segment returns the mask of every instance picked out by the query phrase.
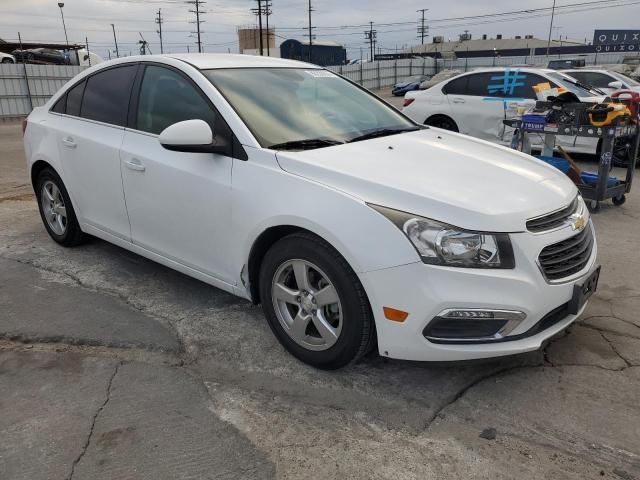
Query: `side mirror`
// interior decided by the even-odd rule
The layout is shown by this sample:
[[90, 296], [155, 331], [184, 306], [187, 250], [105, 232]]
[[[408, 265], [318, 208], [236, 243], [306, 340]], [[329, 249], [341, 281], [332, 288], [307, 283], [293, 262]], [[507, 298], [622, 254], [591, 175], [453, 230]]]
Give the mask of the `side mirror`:
[[222, 139], [218, 137], [215, 142], [212, 130], [208, 124], [202, 120], [195, 119], [179, 122], [171, 125], [163, 130], [160, 134], [158, 139], [161, 145], [167, 150], [190, 153], [205, 153], [228, 154], [228, 144]]
[[608, 85], [609, 88], [612, 88], [617, 90], [622, 88], [623, 87], [623, 83], [620, 81], [612, 81], [614, 82], [610, 82]]

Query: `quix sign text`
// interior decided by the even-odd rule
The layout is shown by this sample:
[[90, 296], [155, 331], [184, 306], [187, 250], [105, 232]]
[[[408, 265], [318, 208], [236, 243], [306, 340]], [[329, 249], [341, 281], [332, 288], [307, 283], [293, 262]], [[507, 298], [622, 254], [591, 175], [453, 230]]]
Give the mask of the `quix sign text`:
[[597, 52], [621, 52], [623, 51], [636, 52], [640, 51], [640, 29], [634, 30], [595, 30], [593, 44]]

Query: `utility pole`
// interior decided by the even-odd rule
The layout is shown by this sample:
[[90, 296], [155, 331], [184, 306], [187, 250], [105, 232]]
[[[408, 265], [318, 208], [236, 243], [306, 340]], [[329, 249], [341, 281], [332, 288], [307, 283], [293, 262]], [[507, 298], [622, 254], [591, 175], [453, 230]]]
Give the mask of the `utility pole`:
[[311, 0], [308, 0], [308, 25], [309, 47], [309, 63], [312, 63], [312, 55], [313, 41], [312, 28], [313, 30], [312, 23], [312, 13], [313, 9], [312, 7]]
[[262, 17], [263, 11], [262, 2], [266, 0], [256, 0], [258, 4], [258, 8], [253, 8], [252, 11], [254, 14], [258, 16], [259, 34], [259, 47], [260, 55], [263, 56], [264, 52], [263, 38]]
[[159, 29], [157, 32], [159, 34], [160, 44], [161, 54], [163, 54], [163, 44], [162, 27], [163, 19], [162, 21], [161, 10], [159, 7], [157, 15], [155, 22], [158, 25]]
[[196, 24], [196, 32], [192, 32], [197, 34], [197, 38], [198, 52], [202, 54], [201, 31], [201, 23], [205, 22], [202, 19], [201, 21], [199, 16], [207, 12], [201, 10], [201, 6], [206, 3], [204, 0], [187, 0], [186, 3], [194, 5], [195, 10], [189, 10], [190, 13], [195, 13], [196, 17], [195, 22], [189, 22]]
[[552, 13], [550, 23], [547, 48], [546, 54], [547, 58], [549, 57], [550, 47], [551, 38], [553, 27], [554, 16], [555, 12], [556, 0], [553, 0]]
[[271, 35], [269, 27], [269, 16], [270, 16], [272, 12], [270, 9], [272, 5], [271, 1], [269, 0], [265, 0], [265, 5], [264, 10], [266, 20], [267, 40], [267, 56], [270, 56], [270, 39]]
[[85, 41], [87, 53], [87, 57], [89, 64], [90, 67], [91, 65], [91, 61], [90, 52], [89, 48], [88, 37], [85, 37]]
[[423, 9], [425, 8], [417, 10], [417, 12], [421, 13], [421, 23], [419, 27], [418, 28], [418, 36], [421, 40], [421, 44], [424, 44], [425, 37], [428, 31], [428, 27], [426, 26], [425, 25], [425, 12], [429, 10], [430, 9]]
[[118, 57], [119, 59], [119, 53], [117, 39], [114, 25], [113, 23], [111, 24], [113, 32], [115, 46], [117, 59]]
[[374, 51], [375, 53], [375, 46], [377, 35], [377, 31], [373, 29], [373, 23], [374, 22], [370, 21], [370, 28], [369, 30], [364, 32], [365, 34], [365, 38], [370, 47], [370, 57], [371, 61], [374, 61], [375, 56]]

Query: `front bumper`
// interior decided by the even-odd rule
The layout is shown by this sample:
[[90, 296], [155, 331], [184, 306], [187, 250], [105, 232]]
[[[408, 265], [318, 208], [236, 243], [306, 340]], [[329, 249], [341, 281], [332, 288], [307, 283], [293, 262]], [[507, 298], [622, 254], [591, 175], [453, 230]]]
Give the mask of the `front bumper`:
[[[550, 324], [549, 328], [534, 329], [548, 314], [569, 302], [573, 295], [574, 285], [580, 285], [597, 267], [597, 246], [595, 239], [591, 255], [584, 269], [559, 283], [550, 283], [545, 280], [537, 263], [538, 254], [545, 247], [576, 234], [569, 227], [549, 233], [535, 234], [524, 232], [511, 235], [516, 263], [515, 269], [503, 270], [467, 269], [426, 265], [421, 262], [360, 274], [360, 278], [368, 294], [376, 323], [380, 355], [398, 359], [422, 361], [455, 361], [494, 357], [523, 353], [539, 349], [545, 341], [570, 325], [584, 310], [575, 315], [568, 314]], [[435, 343], [424, 337], [423, 331], [432, 319], [446, 309], [475, 309], [515, 310], [526, 313], [526, 318], [500, 342], [463, 344]], [[385, 306], [409, 312], [408, 318], [402, 323], [387, 320], [382, 312]], [[594, 228], [590, 222], [587, 228]]]

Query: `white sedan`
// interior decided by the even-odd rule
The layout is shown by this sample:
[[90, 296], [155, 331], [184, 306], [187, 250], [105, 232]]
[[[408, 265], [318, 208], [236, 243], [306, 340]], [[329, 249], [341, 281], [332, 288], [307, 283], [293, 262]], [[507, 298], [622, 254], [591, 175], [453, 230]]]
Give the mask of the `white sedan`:
[[[513, 129], [504, 126], [503, 120], [517, 116], [517, 107], [530, 107], [536, 103], [536, 95], [532, 87], [541, 83], [549, 83], [551, 87], [561, 87], [576, 94], [581, 101], [598, 102], [604, 99], [596, 93], [576, 85], [576, 80], [564, 74], [553, 70], [521, 67], [513, 68], [500, 67], [472, 71], [444, 81], [424, 91], [410, 92], [405, 95], [403, 112], [416, 122], [466, 134], [481, 139], [506, 145], [511, 141]], [[566, 151], [593, 154], [597, 151], [597, 140], [577, 137], [558, 136], [557, 141]], [[535, 147], [542, 148], [544, 140], [543, 136], [532, 135], [532, 142]]]
[[617, 90], [632, 90], [640, 93], [640, 82], [617, 72], [600, 69], [574, 69], [570, 70], [563, 70], [562, 72], [567, 74], [584, 84], [592, 86], [607, 94], [610, 94]]
[[5, 64], [12, 64], [16, 63], [16, 58], [12, 55], [0, 52], [0, 63]]
[[599, 271], [594, 231], [582, 199], [566, 176], [529, 156], [460, 135], [418, 125], [364, 89], [320, 67], [293, 61], [241, 55], [195, 55], [135, 56], [107, 62], [82, 72], [43, 106], [35, 109], [24, 124], [25, 153], [44, 225], [52, 239], [65, 246], [78, 246], [91, 234], [263, 306], [267, 322], [282, 345], [298, 359], [320, 368], [338, 368], [357, 360], [376, 346], [385, 357], [427, 361], [462, 360], [514, 354], [533, 350], [577, 319], [596, 285]]

